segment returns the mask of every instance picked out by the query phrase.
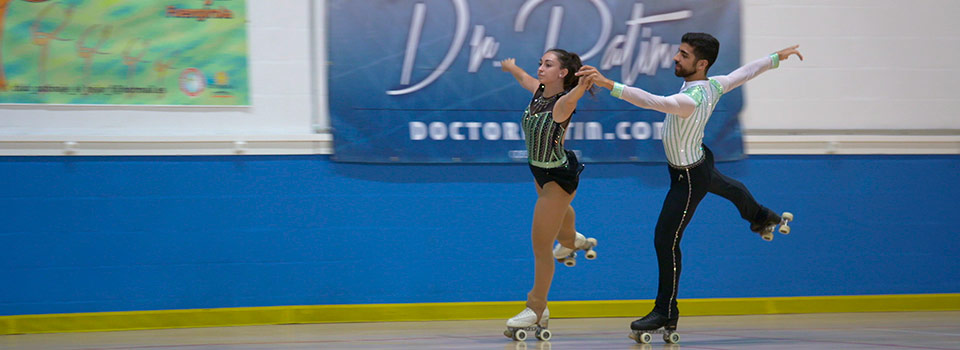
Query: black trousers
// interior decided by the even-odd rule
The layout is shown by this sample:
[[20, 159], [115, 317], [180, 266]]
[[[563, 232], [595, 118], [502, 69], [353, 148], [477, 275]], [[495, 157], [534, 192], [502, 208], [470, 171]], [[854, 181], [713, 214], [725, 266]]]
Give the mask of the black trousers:
[[699, 164], [685, 169], [670, 167], [671, 185], [663, 204], [655, 230], [654, 243], [657, 255], [659, 268], [659, 286], [654, 311], [673, 319], [680, 316], [676, 301], [682, 265], [680, 244], [685, 228], [690, 221], [698, 205], [708, 192], [719, 195], [733, 203], [739, 211], [742, 218], [751, 223], [761, 222], [765, 220], [770, 210], [759, 205], [744, 185], [738, 181], [721, 174], [714, 166], [714, 158], [712, 152], [703, 145], [705, 156]]

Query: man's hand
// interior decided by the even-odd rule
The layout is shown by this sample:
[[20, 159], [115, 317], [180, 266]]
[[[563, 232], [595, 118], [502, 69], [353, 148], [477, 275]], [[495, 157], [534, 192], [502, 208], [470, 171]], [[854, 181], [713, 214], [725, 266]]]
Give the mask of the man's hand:
[[583, 85], [585, 89], [590, 89], [595, 82], [594, 81], [594, 77], [592, 76], [586, 76], [584, 77], [580, 77], [578, 84], [579, 85]]
[[797, 49], [800, 45], [796, 45], [783, 49], [777, 52], [780, 61], [786, 60], [792, 55], [796, 55], [802, 62], [803, 58], [801, 53]]
[[582, 78], [586, 78], [589, 82], [607, 89], [613, 89], [614, 83], [613, 81], [604, 77], [594, 66], [585, 65], [575, 74]]

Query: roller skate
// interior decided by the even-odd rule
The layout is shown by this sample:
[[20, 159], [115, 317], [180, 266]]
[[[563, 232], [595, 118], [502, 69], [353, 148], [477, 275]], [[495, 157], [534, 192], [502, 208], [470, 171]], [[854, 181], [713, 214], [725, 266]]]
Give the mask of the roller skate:
[[772, 241], [774, 237], [773, 233], [776, 229], [780, 225], [779, 232], [782, 234], [789, 234], [791, 229], [788, 224], [793, 220], [793, 214], [789, 212], [785, 212], [781, 215], [777, 215], [768, 209], [767, 220], [759, 224], [751, 224], [751, 230], [759, 234], [764, 241]]
[[537, 316], [535, 312], [528, 307], [518, 314], [507, 321], [507, 328], [503, 334], [507, 337], [517, 341], [523, 341], [528, 337], [528, 332], [532, 332], [538, 340], [547, 341], [551, 338], [552, 334], [548, 329], [549, 317], [549, 309], [545, 308], [539, 322], [537, 322]]
[[638, 343], [645, 344], [649, 344], [652, 340], [652, 334], [662, 334], [663, 340], [670, 344], [677, 344], [680, 340], [680, 336], [677, 332], [677, 328], [678, 318], [670, 319], [654, 311], [647, 315], [631, 323], [631, 332], [629, 337]]
[[569, 248], [565, 247], [558, 243], [554, 248], [553, 254], [557, 261], [563, 263], [565, 266], [572, 267], [576, 265], [577, 250], [584, 250], [586, 259], [588, 260], [592, 260], [596, 258], [597, 254], [593, 249], [598, 243], [595, 238], [587, 238], [582, 234], [576, 231], [575, 242], [576, 249]]

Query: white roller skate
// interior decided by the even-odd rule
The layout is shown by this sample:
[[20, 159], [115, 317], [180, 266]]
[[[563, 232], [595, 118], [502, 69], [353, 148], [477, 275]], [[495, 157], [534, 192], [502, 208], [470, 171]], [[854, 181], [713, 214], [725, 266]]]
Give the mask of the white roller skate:
[[535, 312], [528, 307], [515, 316], [509, 319], [506, 324], [507, 328], [503, 333], [506, 337], [511, 338], [517, 341], [524, 341], [527, 337], [529, 332], [533, 332], [535, 336], [538, 340], [547, 341], [551, 338], [552, 334], [548, 329], [549, 317], [549, 309], [545, 308], [539, 323], [537, 323], [537, 316]]
[[554, 248], [553, 254], [557, 261], [563, 263], [565, 266], [572, 267], [576, 265], [577, 250], [584, 250], [586, 259], [591, 260], [595, 259], [597, 255], [593, 248], [597, 246], [598, 242], [595, 238], [587, 238], [582, 234], [576, 231], [575, 242], [576, 249], [569, 248], [565, 247], [558, 243]]
[[768, 241], [772, 241], [774, 237], [773, 233], [776, 229], [778, 225], [780, 226], [779, 231], [782, 234], [789, 234], [791, 229], [788, 225], [790, 221], [793, 221], [793, 214], [789, 212], [785, 212], [779, 217], [779, 221], [775, 220], [770, 221], [763, 229], [760, 233], [762, 239]]

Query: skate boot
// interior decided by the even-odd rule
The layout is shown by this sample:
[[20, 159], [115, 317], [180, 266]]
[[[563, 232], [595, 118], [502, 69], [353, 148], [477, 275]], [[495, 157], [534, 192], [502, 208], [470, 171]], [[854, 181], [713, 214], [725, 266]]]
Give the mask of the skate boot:
[[767, 241], [771, 241], [774, 237], [773, 233], [779, 224], [780, 227], [779, 232], [783, 234], [790, 234], [790, 228], [788, 223], [793, 220], [793, 214], [789, 212], [785, 212], [781, 215], [777, 215], [773, 211], [766, 209], [767, 213], [766, 220], [760, 223], [751, 223], [751, 230], [759, 234], [761, 238]]
[[652, 334], [662, 334], [665, 342], [672, 344], [680, 343], [680, 335], [676, 332], [678, 320], [678, 318], [671, 319], [652, 310], [649, 314], [631, 323], [631, 333], [629, 337], [638, 343], [645, 344], [649, 344], [652, 340]]
[[524, 341], [527, 337], [529, 332], [533, 332], [535, 336], [538, 340], [547, 341], [551, 338], [552, 334], [548, 329], [549, 317], [549, 309], [545, 308], [543, 313], [538, 323], [536, 313], [528, 307], [521, 312], [507, 321], [507, 328], [503, 333], [506, 337], [511, 338], [517, 341]]
[[598, 243], [595, 238], [587, 238], [579, 232], [576, 232], [575, 241], [575, 249], [565, 247], [559, 243], [554, 247], [553, 254], [557, 261], [563, 263], [565, 266], [572, 267], [576, 265], [577, 250], [584, 250], [586, 259], [591, 260], [596, 258], [597, 254], [593, 249]]

